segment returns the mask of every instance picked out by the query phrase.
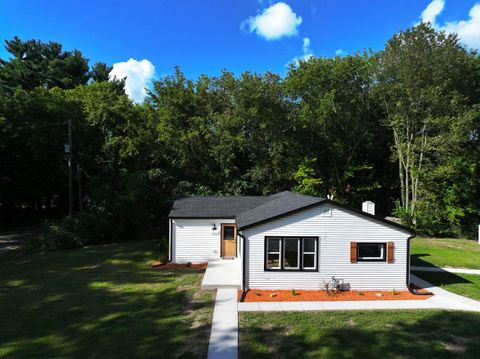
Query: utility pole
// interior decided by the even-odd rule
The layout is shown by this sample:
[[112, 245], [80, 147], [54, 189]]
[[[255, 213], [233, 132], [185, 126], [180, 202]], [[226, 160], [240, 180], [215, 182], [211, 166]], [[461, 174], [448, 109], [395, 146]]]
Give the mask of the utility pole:
[[80, 164], [77, 157], [77, 159], [76, 164], [77, 162], [77, 172], [78, 190], [79, 209], [79, 212], [82, 212], [83, 210], [82, 196], [81, 185], [81, 169]]
[[69, 119], [68, 122], [68, 144], [65, 149], [66, 154], [67, 152], [68, 160], [69, 184], [69, 216], [71, 217], [73, 213], [73, 198], [72, 177], [72, 126], [71, 119]]

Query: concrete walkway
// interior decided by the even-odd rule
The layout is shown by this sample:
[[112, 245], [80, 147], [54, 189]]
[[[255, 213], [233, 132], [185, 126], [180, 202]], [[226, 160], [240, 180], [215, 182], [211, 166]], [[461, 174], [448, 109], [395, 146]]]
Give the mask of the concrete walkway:
[[446, 272], [464, 274], [469, 274], [480, 275], [480, 270], [478, 269], [455, 268], [445, 267], [443, 268], [435, 267], [413, 266], [412, 265], [411, 270], [411, 271], [415, 271], [436, 272]]
[[480, 311], [480, 302], [448, 291], [438, 287], [418, 277], [411, 275], [411, 281], [416, 285], [429, 291], [435, 295], [430, 299], [428, 301], [435, 299], [441, 304], [444, 309], [464, 310], [469, 311]]
[[433, 293], [435, 295], [427, 299], [419, 300], [400, 300], [356, 301], [294, 302], [250, 302], [238, 303], [238, 310], [242, 312], [245, 311], [334, 311], [357, 310], [387, 310], [410, 309], [448, 309], [453, 310], [476, 311], [480, 312], [480, 302], [452, 293], [437, 287], [419, 278], [412, 275], [411, 278], [413, 283]]
[[232, 288], [239, 289], [241, 286], [241, 263], [240, 259], [236, 258], [234, 259], [221, 259], [209, 260], [207, 268], [202, 281], [202, 288], [206, 289], [227, 288]]
[[208, 352], [208, 359], [238, 359], [238, 319], [237, 296], [237, 289], [233, 288], [219, 288], [217, 292], [216, 300], [213, 317]]

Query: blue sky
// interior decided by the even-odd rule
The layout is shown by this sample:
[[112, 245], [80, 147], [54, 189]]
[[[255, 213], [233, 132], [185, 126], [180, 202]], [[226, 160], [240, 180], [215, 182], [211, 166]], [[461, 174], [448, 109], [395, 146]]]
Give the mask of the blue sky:
[[[175, 65], [179, 65], [189, 78], [195, 78], [201, 74], [218, 75], [223, 67], [238, 74], [246, 70], [261, 72], [268, 70], [284, 74], [286, 64], [293, 59], [312, 54], [319, 56], [333, 56], [337, 53], [352, 53], [367, 48], [379, 50], [394, 33], [420, 21], [423, 11], [432, 3], [427, 19], [434, 19], [438, 28], [463, 31], [466, 45], [478, 48], [480, 35], [480, 14], [468, 14], [477, 2], [470, 0], [406, 0], [400, 1], [356, 0], [285, 0], [280, 7], [276, 1], [242, 0], [222, 0], [106, 1], [29, 0], [25, 1], [0, 1], [0, 38], [1, 42], [16, 35], [24, 39], [33, 38], [61, 42], [67, 50], [78, 48], [91, 62], [102, 61], [111, 65], [134, 59], [117, 72], [126, 71], [133, 78], [138, 71], [144, 72], [139, 81], [147, 81], [151, 78], [171, 74]], [[2, 47], [0, 57], [6, 58], [7, 54]], [[141, 65], [135, 61], [148, 60]]]

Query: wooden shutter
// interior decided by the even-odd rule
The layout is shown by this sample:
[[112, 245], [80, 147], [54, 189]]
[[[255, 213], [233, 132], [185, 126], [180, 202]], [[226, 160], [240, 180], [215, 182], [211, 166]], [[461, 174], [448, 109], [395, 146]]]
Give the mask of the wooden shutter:
[[388, 242], [387, 245], [387, 262], [390, 263], [394, 263], [394, 242]]
[[350, 262], [352, 263], [356, 263], [357, 261], [357, 243], [355, 242], [350, 242]]

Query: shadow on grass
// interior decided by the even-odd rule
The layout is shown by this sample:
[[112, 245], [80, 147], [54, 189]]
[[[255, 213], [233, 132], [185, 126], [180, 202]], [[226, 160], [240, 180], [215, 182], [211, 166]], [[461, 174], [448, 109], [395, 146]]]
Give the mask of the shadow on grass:
[[452, 284], [473, 284], [473, 282], [465, 278], [455, 274], [447, 271], [437, 272], [415, 271], [414, 270], [413, 274], [436, 286], [440, 286]]
[[411, 255], [411, 266], [419, 266], [433, 268], [437, 268], [442, 271], [435, 272], [431, 271], [412, 271], [413, 274], [437, 286], [452, 284], [472, 284], [472, 282], [454, 273], [443, 270], [441, 268], [423, 260], [422, 257], [427, 257], [431, 255], [423, 253], [421, 254], [417, 254]]
[[247, 358], [407, 358], [480, 358], [480, 335], [477, 329], [480, 324], [480, 314], [457, 312], [425, 311], [413, 311], [407, 312], [383, 311], [385, 312], [317, 313], [286, 313], [280, 314], [248, 313], [245, 317], [242, 312], [240, 339], [240, 358]]
[[423, 259], [423, 258], [430, 257], [431, 255], [427, 253], [420, 253], [416, 254], [411, 254], [411, 265], [413, 266], [432, 267], [436, 267], [435, 265]]
[[64, 251], [31, 255], [13, 252], [0, 255], [0, 357], [15, 358], [93, 358], [204, 357], [207, 350], [213, 304], [211, 292], [199, 291], [200, 271], [190, 270], [156, 270], [148, 266], [147, 261], [155, 258], [155, 242], [138, 242], [115, 245], [93, 247], [80, 250]]

